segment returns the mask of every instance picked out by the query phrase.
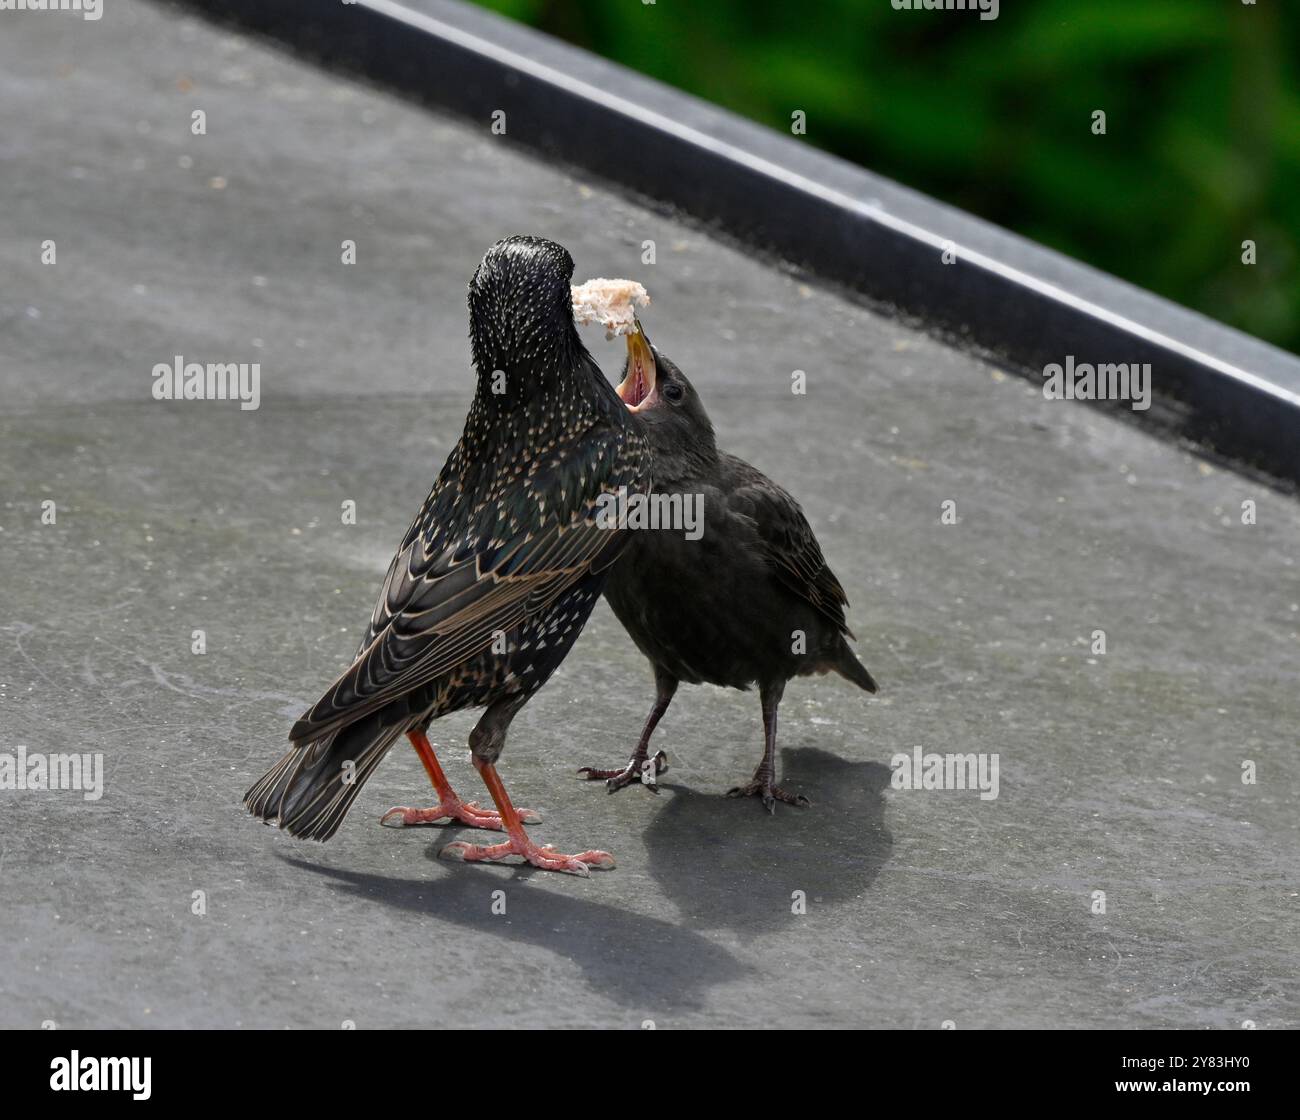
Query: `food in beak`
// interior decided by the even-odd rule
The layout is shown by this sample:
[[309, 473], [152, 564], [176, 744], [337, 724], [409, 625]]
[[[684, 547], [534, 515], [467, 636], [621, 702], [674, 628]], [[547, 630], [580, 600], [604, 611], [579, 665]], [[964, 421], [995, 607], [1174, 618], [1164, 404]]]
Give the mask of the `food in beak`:
[[644, 287], [639, 283], [630, 280], [597, 278], [571, 288], [575, 322], [581, 325], [596, 321], [605, 327], [607, 341], [621, 335], [630, 335], [638, 330], [635, 307], [649, 305], [650, 299]]

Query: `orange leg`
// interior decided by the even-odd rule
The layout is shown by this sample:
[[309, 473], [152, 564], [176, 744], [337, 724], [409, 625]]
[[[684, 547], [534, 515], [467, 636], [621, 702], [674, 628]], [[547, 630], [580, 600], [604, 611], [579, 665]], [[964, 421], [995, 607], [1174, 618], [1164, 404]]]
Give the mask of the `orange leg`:
[[[394, 807], [384, 814], [380, 823], [389, 827], [403, 827], [452, 820], [474, 827], [500, 831], [503, 827], [501, 814], [481, 809], [476, 802], [463, 802], [452, 788], [425, 733], [419, 729], [407, 731], [407, 736], [420, 759], [439, 798], [439, 804], [431, 808]], [[515, 812], [520, 823], [540, 823], [541, 817], [535, 812], [527, 809]]]
[[454, 842], [444, 847], [440, 854], [445, 858], [475, 862], [482, 861], [519, 863], [526, 862], [538, 868], [587, 876], [590, 868], [611, 869], [616, 865], [610, 853], [599, 850], [588, 850], [572, 856], [558, 852], [550, 845], [540, 847], [531, 841], [524, 830], [520, 812], [515, 809], [493, 764], [481, 761], [476, 755], [473, 760], [497, 807], [509, 840], [495, 845], [473, 845], [463, 842]]

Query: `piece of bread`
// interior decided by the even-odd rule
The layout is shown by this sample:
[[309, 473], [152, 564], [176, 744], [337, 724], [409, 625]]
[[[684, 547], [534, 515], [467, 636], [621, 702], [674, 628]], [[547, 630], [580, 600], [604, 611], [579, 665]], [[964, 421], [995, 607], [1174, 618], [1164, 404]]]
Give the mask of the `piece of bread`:
[[607, 340], [631, 333], [635, 329], [636, 307], [649, 305], [650, 300], [645, 288], [638, 282], [620, 279], [595, 278], [572, 288], [574, 318], [578, 324], [599, 323], [605, 327]]

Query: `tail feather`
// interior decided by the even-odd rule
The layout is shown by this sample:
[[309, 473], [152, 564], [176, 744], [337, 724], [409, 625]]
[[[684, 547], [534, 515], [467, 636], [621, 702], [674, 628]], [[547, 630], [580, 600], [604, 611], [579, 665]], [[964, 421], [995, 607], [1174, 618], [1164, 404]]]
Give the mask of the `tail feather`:
[[397, 738], [414, 723], [398, 722], [385, 726], [375, 714], [315, 741], [294, 746], [248, 790], [243, 801], [252, 815], [284, 829], [295, 837], [325, 841], [338, 829], [362, 786]]
[[859, 660], [847, 643], [841, 640], [837, 657], [828, 666], [846, 679], [872, 694], [878, 691], [877, 684], [871, 674]]

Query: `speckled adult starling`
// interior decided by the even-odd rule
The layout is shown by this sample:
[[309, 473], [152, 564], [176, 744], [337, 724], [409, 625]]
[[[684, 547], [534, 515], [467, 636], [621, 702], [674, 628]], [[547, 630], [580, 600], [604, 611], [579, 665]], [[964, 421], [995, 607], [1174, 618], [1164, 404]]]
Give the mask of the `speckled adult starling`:
[[[589, 866], [613, 867], [613, 858], [601, 850], [565, 855], [532, 843], [522, 825], [537, 815], [513, 808], [495, 768], [511, 720], [561, 663], [584, 625], [629, 534], [609, 529], [597, 506], [600, 495], [645, 489], [650, 454], [639, 428], [579, 340], [571, 307], [572, 258], [561, 245], [539, 238], [512, 236], [489, 249], [469, 285], [470, 340], [478, 386], [461, 436], [393, 559], [354, 662], [291, 729], [291, 750], [247, 792], [245, 801], [251, 813], [297, 836], [325, 841], [336, 831], [360, 788], [394, 742], [404, 733], [416, 749], [440, 798], [432, 809], [394, 808], [382, 820], [397, 827], [446, 820], [508, 832], [508, 841], [495, 845], [448, 844], [441, 854], [465, 860], [508, 860], [585, 875]], [[425, 733], [431, 721], [452, 711], [487, 706], [469, 738], [473, 761], [497, 806], [496, 814], [461, 801], [448, 783]]]
[[610, 792], [667, 768], [664, 751], [648, 761], [650, 737], [682, 681], [759, 689], [765, 733], [765, 751], [750, 783], [729, 790], [731, 796], [757, 795], [772, 813], [777, 801], [807, 806], [807, 798], [786, 792], [774, 783], [777, 711], [786, 683], [795, 676], [834, 671], [872, 694], [878, 686], [846, 642], [845, 593], [826, 562], [804, 514], [792, 496], [748, 463], [717, 450], [712, 424], [688, 379], [638, 331], [628, 336], [628, 363], [618, 391], [652, 445], [654, 494], [702, 501], [703, 525], [693, 534], [680, 527], [635, 530], [604, 591], [612, 609], [654, 668], [657, 696], [628, 766], [615, 770], [584, 768], [578, 773], [592, 780], [604, 779]]

